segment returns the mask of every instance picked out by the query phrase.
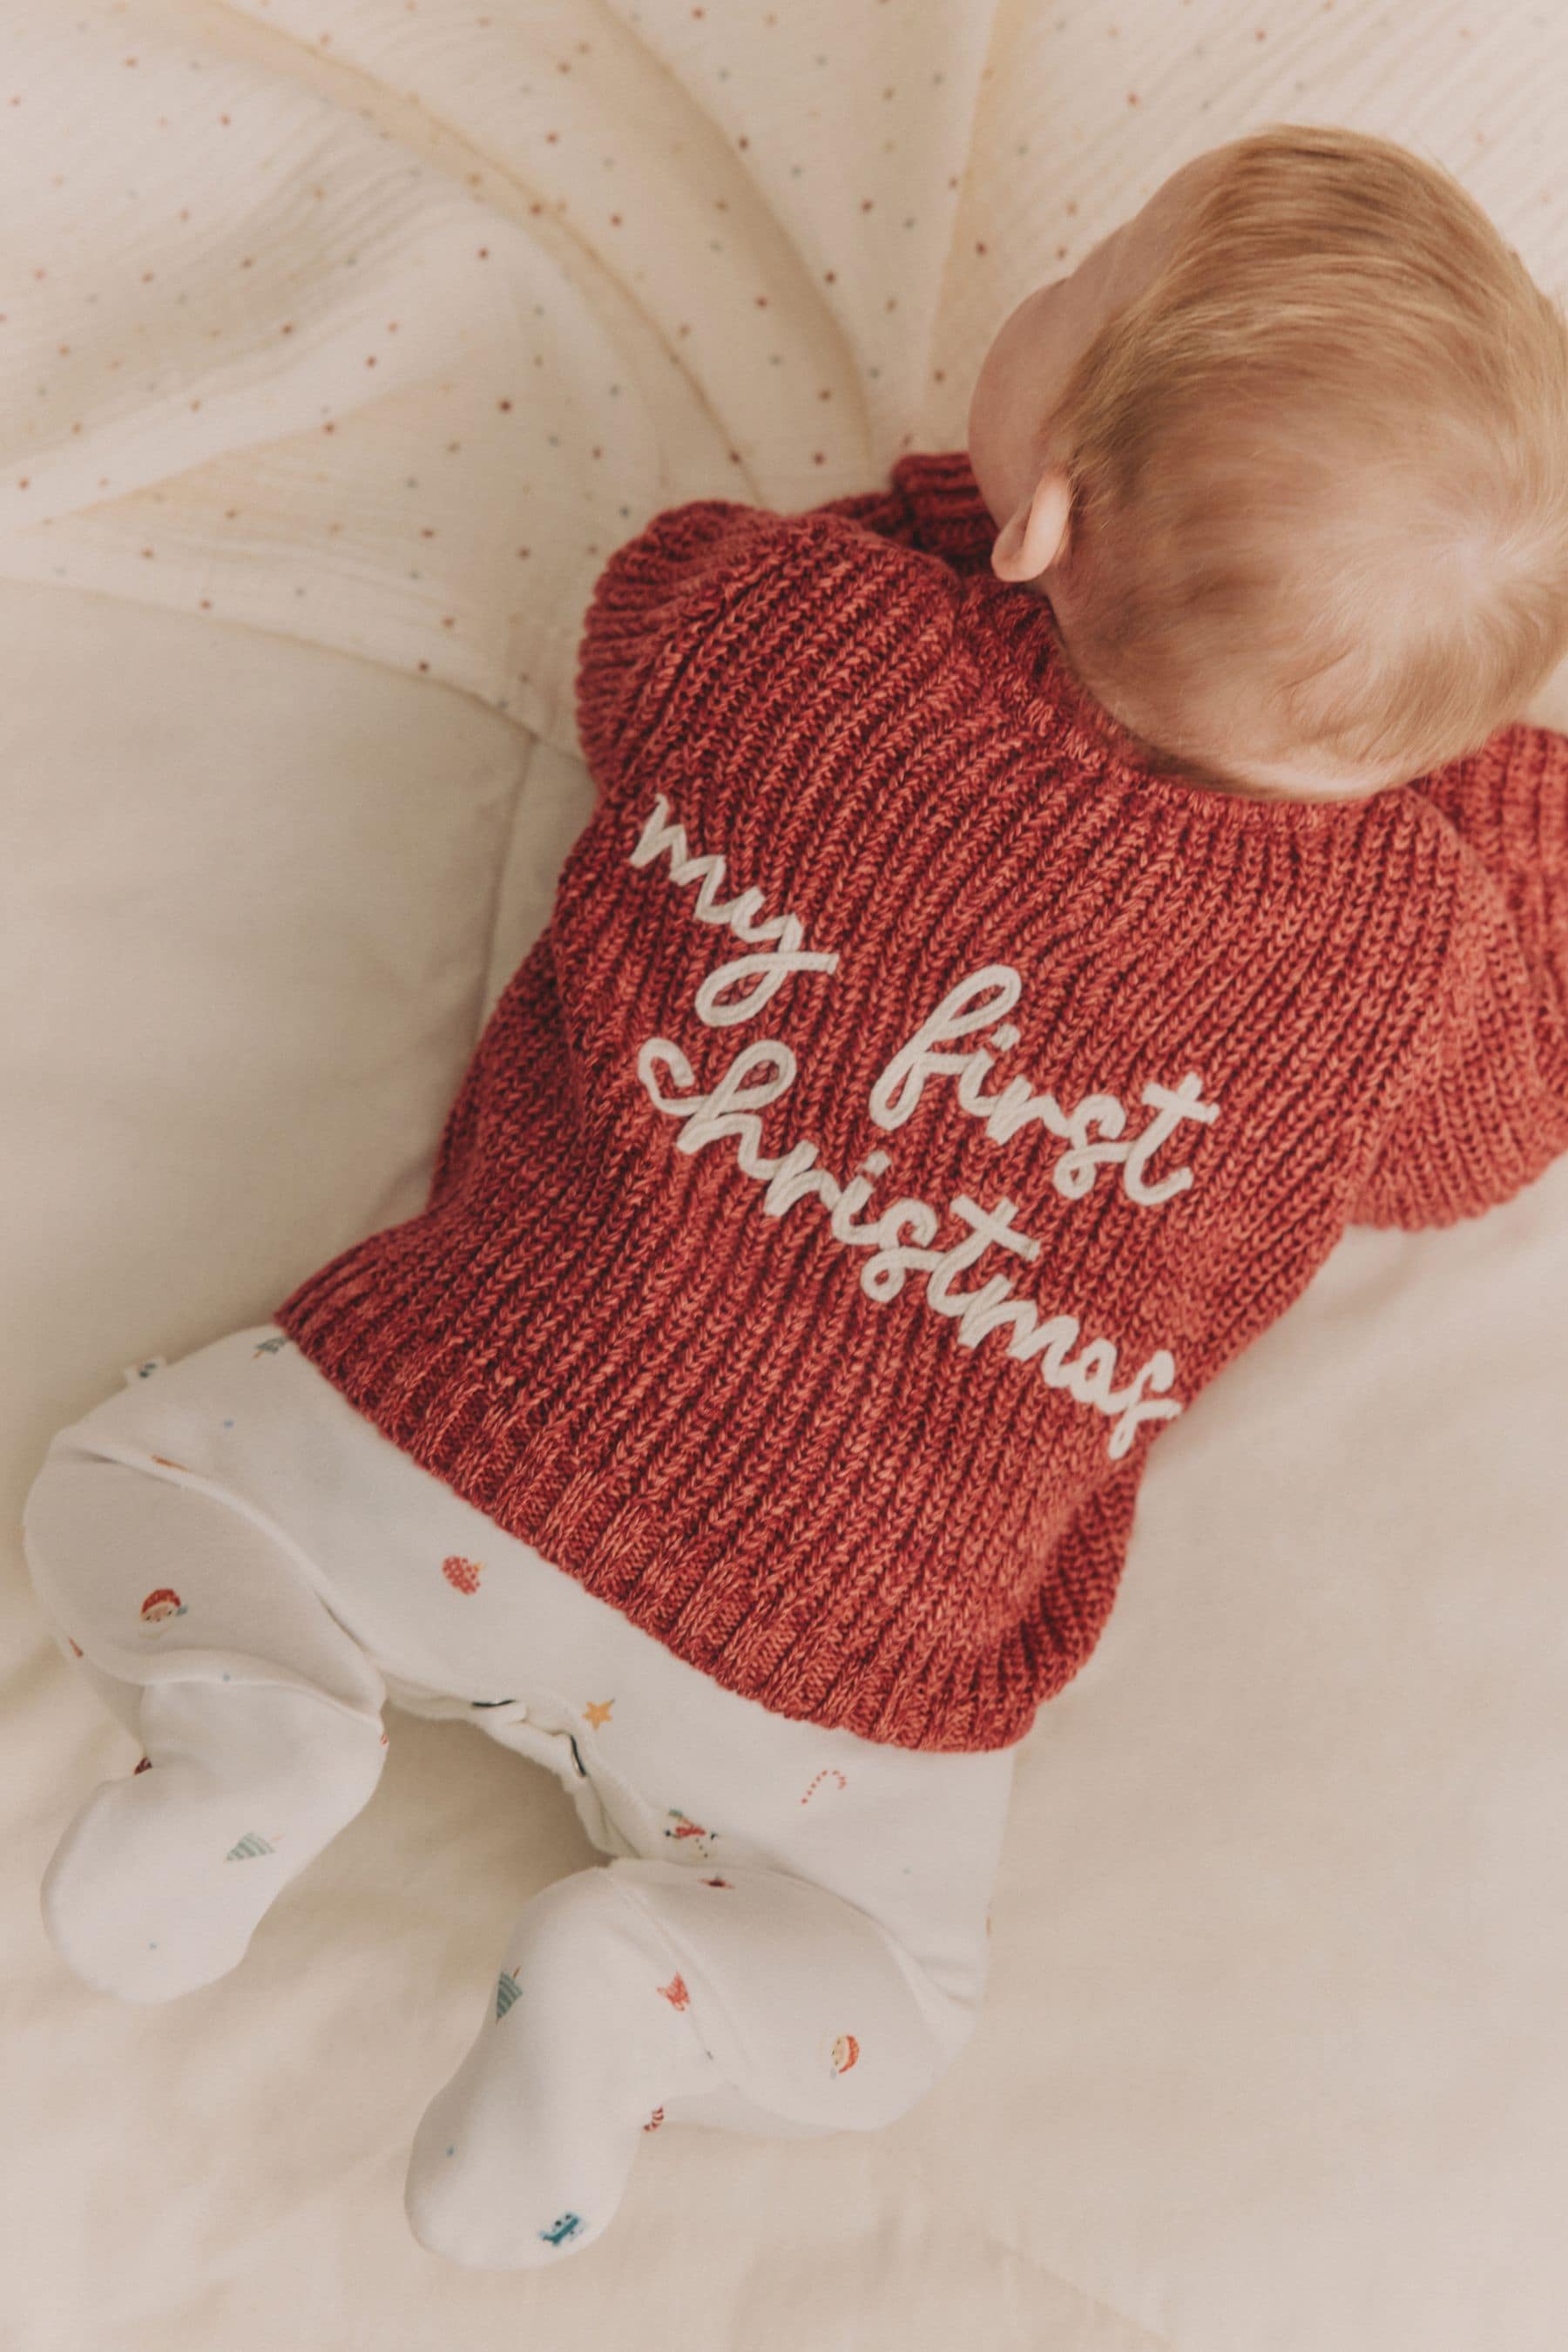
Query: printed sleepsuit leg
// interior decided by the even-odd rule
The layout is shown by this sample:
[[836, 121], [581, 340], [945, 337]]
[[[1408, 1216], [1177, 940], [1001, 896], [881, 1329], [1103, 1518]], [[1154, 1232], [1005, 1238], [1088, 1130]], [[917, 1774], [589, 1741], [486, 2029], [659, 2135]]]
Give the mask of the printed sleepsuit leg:
[[44, 1881], [44, 1916], [58, 1952], [89, 1985], [150, 2002], [213, 1980], [236, 1965], [269, 1903], [370, 1797], [385, 1753], [379, 1713], [390, 1688], [416, 1712], [458, 1713], [557, 1772], [608, 1862], [545, 1887], [524, 1909], [486, 1990], [484, 2022], [461, 2067], [426, 2113], [408, 2168], [407, 2212], [424, 2244], [475, 2267], [548, 2266], [595, 2241], [614, 2218], [644, 2136], [666, 2122], [787, 2137], [879, 2127], [914, 2107], [969, 2039], [984, 1997], [986, 1931], [1014, 1754], [910, 1752], [772, 1713], [718, 1684], [477, 1511], [387, 1442], [272, 1326], [235, 1332], [171, 1366], [153, 1357], [126, 1374], [127, 1388], [57, 1436], [24, 1507], [24, 1547], [38, 1598], [64, 1649], [145, 1752], [141, 1765], [95, 1792], [64, 1834]]
[[101, 1784], [66, 1829], [42, 1882], [44, 1923], [58, 1956], [89, 1987], [138, 2002], [161, 2002], [217, 1979], [237, 1965], [268, 1906], [363, 1806], [376, 1785], [387, 1748], [379, 1714], [386, 1694], [380, 1672], [325, 1607], [286, 1544], [212, 1495], [134, 1462], [109, 1458], [65, 1432], [56, 1438], [24, 1505], [24, 1550], [37, 1595], [64, 1649], [79, 1662], [100, 1696], [141, 1743], [142, 1759], [126, 1777]]
[[415, 2138], [405, 2206], [415, 2235], [430, 2250], [474, 2268], [542, 2268], [598, 2238], [617, 2210], [644, 2132], [656, 2126], [665, 2105], [730, 2084], [767, 2113], [830, 2128], [877, 2130], [913, 2107], [946, 2069], [974, 2027], [979, 2000], [945, 1993], [875, 1919], [831, 1890], [764, 1865], [727, 1864], [722, 1872], [664, 1861], [620, 1859], [552, 1884], [530, 1902], [514, 1929], [484, 2022], [460, 2069], [428, 2108]]

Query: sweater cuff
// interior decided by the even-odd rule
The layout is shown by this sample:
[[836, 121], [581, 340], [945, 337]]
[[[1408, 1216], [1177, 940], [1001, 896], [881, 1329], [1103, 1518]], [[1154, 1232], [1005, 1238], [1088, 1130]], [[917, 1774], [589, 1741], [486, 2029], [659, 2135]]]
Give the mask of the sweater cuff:
[[897, 461], [892, 469], [892, 483], [908, 501], [916, 519], [916, 544], [940, 557], [957, 572], [988, 571], [997, 529], [981, 494], [966, 453], [961, 449], [941, 452], [912, 452]]
[[1538, 999], [1550, 1011], [1559, 1038], [1568, 1028], [1568, 737], [1551, 730], [1521, 725], [1506, 729], [1498, 741], [1487, 812], [1489, 843], [1482, 853], [1502, 887], [1531, 969], [1538, 976]]
[[1415, 788], [1442, 812], [1500, 891], [1535, 982], [1534, 994], [1562, 1023], [1568, 1020], [1568, 735], [1521, 721], [1500, 730], [1475, 751], [1423, 779]]

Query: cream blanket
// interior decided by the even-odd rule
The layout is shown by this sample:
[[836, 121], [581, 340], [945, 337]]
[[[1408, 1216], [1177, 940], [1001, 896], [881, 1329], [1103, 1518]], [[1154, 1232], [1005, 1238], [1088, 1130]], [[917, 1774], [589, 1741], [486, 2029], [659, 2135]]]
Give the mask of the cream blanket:
[[[581, 610], [604, 556], [662, 504], [717, 493], [790, 509], [879, 481], [901, 449], [961, 444], [973, 368], [1005, 312], [1205, 144], [1271, 120], [1341, 121], [1394, 135], [1458, 170], [1552, 291], [1568, 285], [1563, 29], [1542, 6], [1014, 0], [0, 0], [0, 718], [4, 1461], [12, 1528], [51, 1432], [120, 1383], [121, 1367], [258, 1318], [338, 1246], [421, 1205], [440, 1121], [484, 1015], [538, 928], [587, 800], [570, 691]], [[484, 2330], [570, 2352], [1548, 2352], [1568, 2311], [1565, 1783], [1568, 1166], [1501, 1212], [1444, 1235], [1351, 1234], [1303, 1301], [1160, 1443], [1121, 1603], [1100, 1653], [1026, 1744], [995, 1922], [994, 1995], [980, 2038], [925, 2107], [878, 2139], [789, 2145], [660, 2134], [605, 2244], [548, 2279], [458, 2273], [406, 2237], [398, 2194], [412, 2126], [468, 2042], [504, 1929], [531, 1887], [593, 1859], [553, 1783], [461, 1730], [395, 1717], [388, 1777], [368, 1812], [277, 1910], [236, 1978], [165, 2012], [125, 2010], [76, 1988], [43, 1943], [35, 1889], [54, 1838], [90, 1783], [133, 1759], [43, 1635], [13, 1537], [5, 1559], [5, 2352], [418, 2352]]]

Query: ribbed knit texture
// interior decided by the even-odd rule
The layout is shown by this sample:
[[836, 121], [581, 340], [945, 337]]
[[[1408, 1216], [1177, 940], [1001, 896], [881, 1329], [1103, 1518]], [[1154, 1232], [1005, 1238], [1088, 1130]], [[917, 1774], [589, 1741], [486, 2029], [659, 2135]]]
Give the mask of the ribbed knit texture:
[[1089, 1655], [1113, 1602], [1151, 1442], [1300, 1295], [1350, 1222], [1443, 1225], [1510, 1197], [1568, 1148], [1568, 740], [1521, 725], [1441, 774], [1356, 805], [1256, 803], [1151, 773], [1069, 673], [1046, 603], [988, 571], [992, 527], [962, 451], [903, 458], [889, 488], [788, 518], [717, 499], [667, 509], [614, 556], [597, 583], [580, 651], [578, 725], [600, 803], [564, 865], [552, 919], [497, 1003], [447, 1118], [425, 1211], [351, 1246], [293, 1290], [276, 1319], [353, 1405], [425, 1468], [721, 1685], [782, 1714], [910, 1748], [963, 1751], [1011, 1745]]

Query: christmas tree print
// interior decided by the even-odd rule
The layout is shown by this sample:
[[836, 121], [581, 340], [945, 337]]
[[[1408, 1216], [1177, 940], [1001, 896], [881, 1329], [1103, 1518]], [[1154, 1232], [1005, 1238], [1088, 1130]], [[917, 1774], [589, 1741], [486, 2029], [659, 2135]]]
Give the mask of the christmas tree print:
[[502, 1969], [498, 1980], [496, 2005], [496, 2016], [497, 2021], [503, 2018], [511, 2005], [520, 1998], [521, 1987], [515, 1977], [510, 1972]]
[[468, 1595], [477, 1594], [483, 1564], [456, 1554], [443, 1559], [442, 1573], [456, 1591]]
[[226, 1855], [226, 1861], [237, 1861], [271, 1853], [274, 1850], [273, 1845], [258, 1832], [247, 1832]]

